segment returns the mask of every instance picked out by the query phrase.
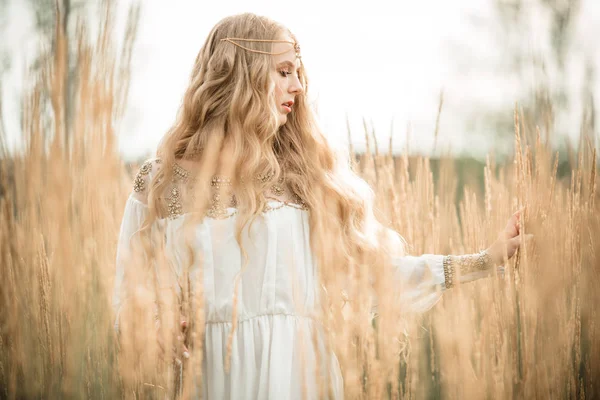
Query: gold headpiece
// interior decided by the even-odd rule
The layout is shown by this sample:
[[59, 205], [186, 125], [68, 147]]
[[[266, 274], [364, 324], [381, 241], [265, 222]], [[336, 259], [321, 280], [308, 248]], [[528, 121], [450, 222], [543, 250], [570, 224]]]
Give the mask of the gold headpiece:
[[245, 50], [252, 52], [261, 54], [274, 55], [280, 55], [285, 53], [289, 51], [289, 50], [282, 51], [277, 53], [257, 50], [246, 47], [236, 42], [236, 41], [247, 42], [258, 42], [283, 43], [287, 43], [292, 45], [294, 49], [297, 58], [301, 60], [300, 50], [300, 46], [295, 42], [284, 40], [278, 40], [256, 39], [232, 38], [225, 38], [220, 41], [225, 41], [233, 44]]

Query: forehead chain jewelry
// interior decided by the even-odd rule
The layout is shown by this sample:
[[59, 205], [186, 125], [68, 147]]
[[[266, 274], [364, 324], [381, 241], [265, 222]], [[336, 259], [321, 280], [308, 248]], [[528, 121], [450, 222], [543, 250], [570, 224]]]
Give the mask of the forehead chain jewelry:
[[224, 38], [220, 41], [225, 41], [230, 43], [243, 49], [248, 51], [261, 54], [274, 55], [280, 55], [285, 53], [290, 50], [286, 50], [281, 52], [270, 52], [252, 49], [237, 43], [238, 41], [245, 42], [259, 42], [263, 43], [267, 42], [272, 43], [287, 43], [292, 45], [294, 49], [296, 57], [301, 60], [300, 48], [299, 44], [293, 41], [281, 40], [255, 39], [233, 38]]

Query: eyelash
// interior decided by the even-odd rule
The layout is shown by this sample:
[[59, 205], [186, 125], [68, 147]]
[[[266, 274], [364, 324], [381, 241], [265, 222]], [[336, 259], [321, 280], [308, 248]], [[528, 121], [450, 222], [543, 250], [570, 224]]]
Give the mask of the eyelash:
[[[287, 77], [287, 76], [292, 74], [293, 73], [285, 70], [280, 70], [279, 72], [282, 77]], [[300, 75], [298, 71], [298, 78], [300, 78]]]

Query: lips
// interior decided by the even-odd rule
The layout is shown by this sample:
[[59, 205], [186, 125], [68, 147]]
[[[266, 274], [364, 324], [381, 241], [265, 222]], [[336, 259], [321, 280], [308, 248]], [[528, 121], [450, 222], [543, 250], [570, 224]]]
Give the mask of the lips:
[[293, 101], [290, 101], [282, 103], [282, 105], [285, 111], [289, 113], [290, 112], [292, 111], [292, 107], [294, 103]]

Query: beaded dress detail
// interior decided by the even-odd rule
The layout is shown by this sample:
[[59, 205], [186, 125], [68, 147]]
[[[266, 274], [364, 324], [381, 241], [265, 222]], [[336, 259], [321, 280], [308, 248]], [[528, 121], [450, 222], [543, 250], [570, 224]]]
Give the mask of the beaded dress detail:
[[[173, 167], [173, 177], [170, 189], [165, 198], [168, 218], [175, 219], [184, 214], [184, 197], [183, 192], [189, 193], [189, 199], [192, 203], [195, 199], [192, 193], [196, 182], [188, 170], [175, 163]], [[235, 195], [224, 193], [222, 188], [230, 188], [232, 184], [229, 178], [221, 176], [213, 176], [211, 183], [212, 194], [209, 207], [205, 214], [208, 217], [215, 219], [229, 218], [236, 214], [237, 201]], [[285, 206], [308, 210], [306, 203], [294, 192], [291, 193], [291, 201], [278, 200], [287, 190], [284, 185], [284, 179], [282, 176], [276, 183], [272, 184], [265, 198], [278, 202], [278, 205], [273, 206], [268, 203], [262, 212], [266, 212]], [[153, 170], [153, 164], [159, 165], [163, 163], [159, 159], [143, 162], [134, 180], [133, 191], [141, 194], [147, 190], [148, 176]], [[254, 179], [263, 183], [268, 181], [272, 178], [273, 174], [263, 174]]]
[[[343, 376], [335, 355], [324, 350], [314, 339], [319, 337], [319, 322], [313, 317], [319, 307], [319, 267], [311, 248], [310, 212], [302, 201], [294, 198], [292, 192], [285, 193], [293, 202], [268, 199], [266, 209], [254, 223], [243, 230], [239, 244], [235, 234], [237, 217], [234, 198], [217, 190], [213, 191], [207, 215], [192, 226], [187, 226], [188, 185], [193, 185], [193, 177], [184, 169], [176, 166], [166, 197], [168, 218], [156, 219], [150, 228], [161, 235], [148, 235], [164, 242], [167, 270], [159, 283], [161, 290], [181, 296], [181, 284], [190, 288], [190, 295], [199, 294], [203, 297], [204, 333], [204, 350], [201, 373], [190, 371], [189, 377], [201, 376], [202, 382], [191, 382], [196, 391], [190, 394], [190, 398], [223, 399], [319, 399], [319, 386], [315, 378], [316, 370], [330, 386], [330, 398], [343, 400]], [[390, 255], [393, 268], [390, 278], [398, 288], [399, 300], [406, 303], [408, 311], [421, 312], [428, 310], [439, 300], [445, 290], [453, 285], [489, 276], [492, 271], [482, 258], [454, 259], [441, 255], [429, 254], [409, 257], [402, 252], [402, 240], [396, 231], [388, 230], [390, 240], [399, 253]], [[139, 246], [138, 233], [148, 214], [147, 193], [153, 178], [161, 166], [159, 159], [143, 164], [135, 178], [132, 192], [126, 203], [118, 243], [113, 308], [116, 316], [115, 329], [119, 329], [121, 307], [129, 301], [139, 282], [127, 280], [125, 271], [132, 267], [133, 246]], [[288, 188], [282, 182], [275, 182], [266, 195], [280, 197]], [[229, 189], [229, 179], [217, 176], [211, 182], [211, 189]], [[228, 351], [228, 339], [233, 328], [234, 314], [236, 319], [230, 352], [230, 370], [225, 369]], [[239, 290], [235, 307], [232, 294], [237, 286]], [[196, 368], [196, 363], [190, 363], [190, 368]]]

